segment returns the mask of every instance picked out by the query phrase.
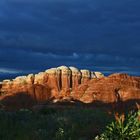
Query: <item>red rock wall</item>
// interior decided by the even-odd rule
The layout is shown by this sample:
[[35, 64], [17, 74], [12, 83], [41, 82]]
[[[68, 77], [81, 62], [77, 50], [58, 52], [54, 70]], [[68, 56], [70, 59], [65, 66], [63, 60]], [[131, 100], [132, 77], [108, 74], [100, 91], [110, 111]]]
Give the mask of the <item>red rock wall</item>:
[[99, 101], [105, 103], [111, 103], [121, 101], [125, 101], [133, 99], [140, 99], [140, 77], [137, 77], [129, 76], [125, 74], [114, 74], [107, 77], [104, 77], [101, 73], [97, 73], [91, 72], [87, 70], [81, 70], [76, 69], [78, 68], [61, 66], [62, 67], [54, 68], [50, 69], [35, 75], [31, 74], [27, 76], [18, 77], [12, 80], [7, 80], [3, 81], [0, 85], [0, 91], [1, 95], [0, 98], [1, 100], [8, 96], [14, 95], [16, 94], [25, 93], [31, 96], [34, 100], [39, 102], [49, 100], [53, 98], [56, 99], [62, 99], [67, 97], [76, 99], [85, 103], [91, 103]]

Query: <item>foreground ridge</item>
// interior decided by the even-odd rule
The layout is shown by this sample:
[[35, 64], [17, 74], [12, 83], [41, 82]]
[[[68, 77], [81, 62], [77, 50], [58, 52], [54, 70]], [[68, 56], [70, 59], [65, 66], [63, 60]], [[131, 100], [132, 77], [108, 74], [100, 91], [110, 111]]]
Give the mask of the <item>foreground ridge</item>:
[[[116, 103], [121, 101], [134, 100], [139, 100], [140, 98], [140, 77], [128, 76], [130, 75], [124, 74], [113, 74], [107, 77], [106, 77], [100, 72], [95, 72], [87, 70], [80, 70], [74, 67], [73, 67], [59, 66], [61, 67], [53, 68], [49, 69], [44, 72], [41, 72], [37, 74], [30, 74], [26, 76], [21, 76], [16, 78], [12, 80], [3, 80], [0, 84], [0, 100], [6, 102], [13, 104], [20, 103], [23, 99], [23, 95], [27, 96], [25, 103], [26, 105], [26, 101], [29, 105], [36, 101], [37, 103], [51, 100], [53, 102], [57, 102], [61, 100], [69, 100], [73, 99], [85, 103], [103, 102], [104, 103]], [[31, 99], [29, 102], [27, 100]]]

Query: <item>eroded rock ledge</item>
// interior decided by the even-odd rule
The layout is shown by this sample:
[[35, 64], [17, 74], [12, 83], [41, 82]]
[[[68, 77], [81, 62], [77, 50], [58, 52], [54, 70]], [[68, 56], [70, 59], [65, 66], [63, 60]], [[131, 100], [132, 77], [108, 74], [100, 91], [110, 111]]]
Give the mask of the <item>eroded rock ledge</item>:
[[[41, 72], [37, 74], [30, 74], [26, 76], [21, 76], [16, 78], [12, 80], [5, 80], [0, 83], [0, 100], [8, 99], [8, 97], [12, 97], [16, 95], [25, 94], [29, 96], [33, 100], [37, 102], [47, 101], [50, 100], [54, 100], [54, 101], [71, 98], [78, 100], [85, 103], [92, 103], [100, 101], [100, 102], [107, 103], [112, 103], [116, 102], [129, 100], [134, 99], [140, 99], [140, 77], [135, 77], [124, 74], [114, 74], [107, 77], [105, 77], [102, 73], [98, 72], [95, 72], [87, 70], [80, 70], [74, 67], [59, 66], [61, 67], [53, 68], [49, 69], [44, 72]], [[21, 100], [19, 97], [17, 100]]]

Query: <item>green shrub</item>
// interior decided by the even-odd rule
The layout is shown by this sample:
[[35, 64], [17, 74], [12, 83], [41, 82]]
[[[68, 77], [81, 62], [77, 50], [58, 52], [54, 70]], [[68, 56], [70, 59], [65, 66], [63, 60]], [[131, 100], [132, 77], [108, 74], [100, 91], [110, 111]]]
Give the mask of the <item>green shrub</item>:
[[98, 136], [94, 139], [97, 140], [140, 140], [140, 121], [139, 119], [140, 111], [136, 112], [132, 112], [128, 114], [125, 118], [122, 118], [122, 116], [117, 120], [114, 122], [113, 122], [107, 126], [105, 131], [100, 137]]
[[107, 124], [111, 122], [112, 117], [107, 114], [104, 110], [97, 109], [85, 108], [75, 107], [77, 108], [45, 108], [40, 111], [36, 112], [28, 110], [23, 108], [18, 111], [11, 112], [2, 110], [0, 110], [0, 140], [90, 140], [98, 134], [100, 134], [103, 130]]

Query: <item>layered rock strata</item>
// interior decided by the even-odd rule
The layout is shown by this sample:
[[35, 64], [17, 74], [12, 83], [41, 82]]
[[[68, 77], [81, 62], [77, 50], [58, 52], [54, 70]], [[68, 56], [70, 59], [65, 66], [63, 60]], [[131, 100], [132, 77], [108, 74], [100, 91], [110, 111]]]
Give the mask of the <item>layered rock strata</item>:
[[102, 73], [98, 72], [95, 72], [87, 70], [80, 70], [74, 67], [59, 66], [61, 67], [53, 68], [49, 69], [44, 72], [39, 73], [34, 75], [35, 74], [30, 74], [26, 76], [21, 76], [16, 78], [12, 80], [5, 80], [0, 83], [0, 99], [2, 100], [7, 97], [14, 96], [14, 95], [23, 93], [28, 95], [34, 100], [38, 102], [47, 101], [54, 99], [58, 99], [72, 98], [80, 101], [86, 103], [102, 102], [103, 103], [115, 103], [120, 101], [135, 100], [135, 99], [140, 100], [140, 77], [135, 77], [124, 74], [114, 74], [107, 77], [105, 77]]

